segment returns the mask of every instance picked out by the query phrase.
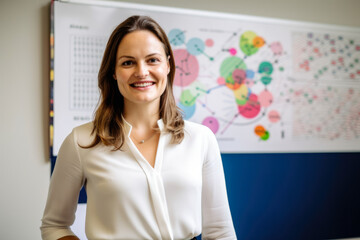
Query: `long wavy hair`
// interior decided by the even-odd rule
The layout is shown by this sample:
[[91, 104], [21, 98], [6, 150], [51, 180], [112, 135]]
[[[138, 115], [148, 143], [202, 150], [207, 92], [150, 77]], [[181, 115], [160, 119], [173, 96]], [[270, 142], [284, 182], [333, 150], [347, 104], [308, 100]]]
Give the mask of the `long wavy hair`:
[[156, 35], [158, 39], [162, 42], [166, 55], [169, 59], [170, 71], [168, 75], [166, 88], [160, 99], [160, 107], [159, 112], [164, 124], [164, 130], [172, 134], [172, 138], [171, 143], [180, 143], [184, 137], [184, 122], [180, 110], [176, 105], [175, 99], [173, 93], [173, 84], [175, 73], [175, 63], [170, 43], [163, 29], [152, 18], [145, 16], [131, 16], [123, 22], [119, 24], [109, 37], [104, 54], [98, 76], [98, 86], [100, 90], [100, 103], [95, 113], [92, 133], [95, 137], [91, 144], [87, 146], [82, 147], [89, 148], [96, 146], [100, 142], [107, 146], [113, 146], [115, 150], [120, 150], [125, 142], [124, 122], [122, 118], [122, 114], [124, 110], [124, 98], [119, 91], [117, 83], [113, 77], [115, 70], [117, 49], [124, 36], [132, 32], [140, 30], [146, 30], [151, 32]]

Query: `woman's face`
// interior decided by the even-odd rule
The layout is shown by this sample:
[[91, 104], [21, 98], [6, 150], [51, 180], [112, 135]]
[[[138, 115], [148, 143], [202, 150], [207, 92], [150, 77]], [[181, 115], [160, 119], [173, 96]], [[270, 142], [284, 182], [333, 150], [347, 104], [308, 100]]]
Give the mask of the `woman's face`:
[[124, 98], [124, 104], [137, 104], [154, 102], [159, 105], [160, 101], [160, 98], [166, 88], [167, 82], [167, 76], [170, 70], [169, 62], [162, 43], [152, 32], [145, 30], [140, 30], [128, 34], [123, 38], [118, 47], [116, 59], [116, 63], [114, 77], [117, 81], [118, 87]]

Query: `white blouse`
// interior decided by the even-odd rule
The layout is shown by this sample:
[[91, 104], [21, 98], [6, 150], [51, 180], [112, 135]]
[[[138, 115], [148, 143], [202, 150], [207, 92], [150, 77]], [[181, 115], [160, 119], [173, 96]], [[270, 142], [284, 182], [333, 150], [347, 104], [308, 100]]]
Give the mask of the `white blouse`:
[[100, 144], [92, 148], [87, 149], [79, 146], [87, 146], [92, 140], [91, 132], [93, 125], [89, 123], [76, 127], [64, 141], [59, 152], [50, 185], [48, 198], [42, 221], [41, 231], [43, 240], [52, 240], [68, 235], [74, 235], [70, 228], [74, 221], [78, 198], [80, 189], [85, 185], [87, 194], [87, 205], [85, 231], [89, 240], [101, 239], [190, 239], [202, 233], [202, 239], [236, 239], [228, 202], [220, 152], [214, 135], [207, 127], [191, 122], [185, 121], [185, 136], [181, 144], [170, 144], [171, 134], [165, 132], [163, 122], [159, 120], [158, 125], [161, 132], [156, 157], [154, 168], [149, 164], [136, 147], [130, 137], [132, 126], [126, 122], [126, 140], [122, 150], [113, 151], [111, 147]]

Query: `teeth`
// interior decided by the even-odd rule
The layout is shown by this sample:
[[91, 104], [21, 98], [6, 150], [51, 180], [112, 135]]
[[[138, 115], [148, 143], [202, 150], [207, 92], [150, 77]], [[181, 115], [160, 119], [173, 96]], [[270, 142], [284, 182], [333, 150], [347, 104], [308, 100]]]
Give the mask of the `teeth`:
[[151, 85], [154, 83], [148, 82], [144, 83], [138, 83], [132, 84], [136, 87], [146, 87]]

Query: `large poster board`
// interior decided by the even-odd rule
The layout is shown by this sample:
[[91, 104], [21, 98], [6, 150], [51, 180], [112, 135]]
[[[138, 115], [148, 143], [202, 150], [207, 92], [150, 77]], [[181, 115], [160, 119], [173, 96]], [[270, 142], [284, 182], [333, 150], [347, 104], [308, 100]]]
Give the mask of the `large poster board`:
[[177, 66], [174, 90], [178, 106], [182, 107], [186, 119], [206, 125], [216, 134], [222, 153], [261, 152], [313, 152], [360, 151], [360, 29], [354, 28], [254, 17], [248, 16], [115, 2], [97, 1], [82, 2], [72, 1], [54, 1], [53, 6], [53, 41], [52, 120], [52, 155], [56, 156], [63, 140], [75, 126], [91, 121], [98, 101], [97, 75], [105, 45], [111, 32], [118, 24], [131, 15], [148, 15], [155, 19], [165, 30], [173, 47], [175, 60]]

